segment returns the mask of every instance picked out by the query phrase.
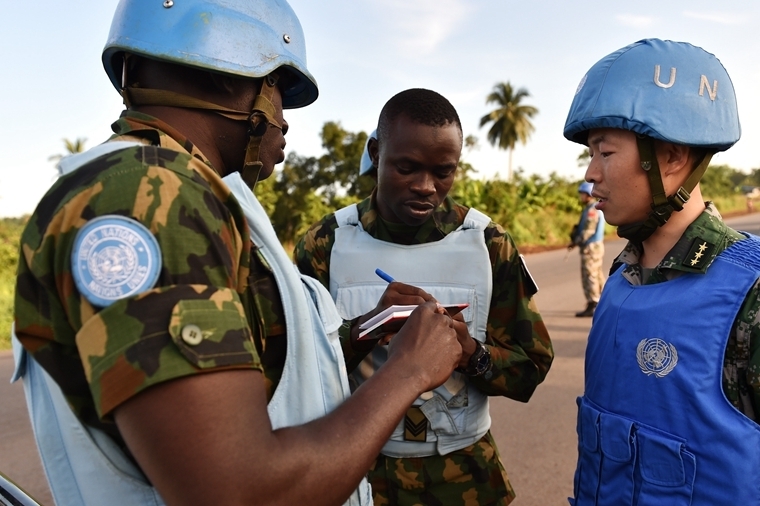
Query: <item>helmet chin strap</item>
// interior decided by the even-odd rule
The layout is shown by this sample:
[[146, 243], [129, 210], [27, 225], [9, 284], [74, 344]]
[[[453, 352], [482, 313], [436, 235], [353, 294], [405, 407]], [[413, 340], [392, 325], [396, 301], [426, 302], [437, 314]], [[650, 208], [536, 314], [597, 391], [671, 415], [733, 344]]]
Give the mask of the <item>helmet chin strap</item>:
[[263, 80], [261, 89], [255, 98], [254, 103], [250, 112], [235, 110], [172, 91], [140, 88], [136, 85], [122, 88], [122, 94], [126, 107], [152, 105], [184, 108], [210, 111], [232, 120], [249, 122], [248, 141], [246, 148], [244, 165], [240, 170], [241, 176], [252, 191], [259, 178], [263, 165], [260, 159], [260, 150], [261, 142], [269, 126], [281, 129], [283, 128], [275, 118], [276, 110], [272, 102], [278, 79], [277, 74], [269, 74]]
[[630, 224], [620, 225], [617, 232], [619, 236], [634, 242], [641, 243], [652, 235], [658, 227], [663, 226], [669, 219], [673, 212], [680, 212], [690, 197], [690, 193], [696, 187], [707, 168], [712, 157], [711, 153], [706, 155], [692, 172], [689, 177], [679, 189], [672, 196], [666, 196], [660, 170], [655, 151], [655, 142], [652, 137], [637, 135], [636, 139], [642, 168], [647, 173], [653, 201], [651, 205], [651, 210], [646, 220]]

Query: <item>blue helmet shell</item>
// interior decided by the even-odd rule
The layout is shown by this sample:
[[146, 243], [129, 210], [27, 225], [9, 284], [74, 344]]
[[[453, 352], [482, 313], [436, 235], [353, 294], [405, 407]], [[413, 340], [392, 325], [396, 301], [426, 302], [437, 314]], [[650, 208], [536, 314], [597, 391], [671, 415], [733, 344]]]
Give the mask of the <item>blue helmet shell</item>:
[[579, 193], [585, 193], [589, 195], [593, 194], [592, 193], [593, 187], [593, 183], [584, 181], [579, 185], [578, 190]]
[[728, 149], [739, 140], [741, 133], [735, 94], [732, 82], [724, 67], [716, 57], [700, 48], [687, 43], [652, 39], [645, 39], [625, 47], [607, 56], [595, 64], [582, 79], [576, 91], [564, 128], [564, 135], [568, 140], [586, 145], [589, 130], [597, 128], [618, 128], [677, 144], [714, 149], [720, 151]]
[[368, 137], [361, 157], [359, 174], [363, 175], [369, 172], [373, 167], [371, 159], [368, 152], [368, 148], [369, 140], [373, 138], [377, 140], [377, 130], [373, 130], [371, 134]]
[[123, 62], [120, 56], [123, 52], [140, 55], [153, 59], [241, 77], [261, 78], [281, 67], [287, 67], [295, 78], [283, 91], [283, 108], [296, 108], [305, 106], [315, 101], [318, 95], [317, 83], [307, 69], [304, 34], [298, 19], [286, 0], [181, 0], [173, 1], [151, 0], [120, 0], [113, 19], [110, 32], [102, 56], [104, 67], [114, 87], [120, 92]]

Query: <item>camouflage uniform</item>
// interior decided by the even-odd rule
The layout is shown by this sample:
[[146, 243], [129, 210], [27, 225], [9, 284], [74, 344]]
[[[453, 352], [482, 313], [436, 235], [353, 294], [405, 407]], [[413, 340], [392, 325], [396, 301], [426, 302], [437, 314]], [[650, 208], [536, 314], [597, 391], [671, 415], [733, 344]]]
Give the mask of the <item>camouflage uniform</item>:
[[[726, 226], [714, 205], [709, 202], [698, 218], [688, 226], [683, 235], [657, 267], [646, 273], [639, 263], [641, 245], [629, 242], [613, 264], [611, 272], [623, 265], [623, 275], [632, 285], [652, 284], [668, 281], [687, 273], [704, 274], [717, 255], [736, 242], [745, 237]], [[723, 389], [730, 402], [750, 419], [758, 421], [757, 413], [760, 406], [760, 279], [746, 296], [732, 327], [723, 362]], [[709, 246], [703, 255], [695, 256], [703, 242]]]
[[579, 246], [581, 259], [581, 274], [583, 291], [587, 302], [598, 303], [606, 277], [603, 270], [604, 248], [604, 241], [591, 241], [596, 233], [600, 218], [600, 213], [593, 202], [586, 205], [583, 210], [573, 240], [574, 245]]
[[[485, 241], [491, 260], [493, 276], [493, 290], [485, 342], [491, 354], [494, 375], [488, 380], [481, 377], [470, 378], [471, 382], [488, 395], [502, 395], [526, 403], [538, 384], [545, 378], [553, 358], [553, 349], [546, 329], [532, 297], [535, 290], [523, 267], [513, 240], [499, 225], [492, 223], [485, 229]], [[438, 455], [422, 458], [396, 458], [380, 455], [369, 475], [376, 505], [461, 505], [476, 506], [509, 504], [515, 497], [490, 432], [475, 444], [443, 456]], [[438, 241], [461, 226], [468, 209], [447, 197], [428, 221], [418, 227], [389, 223], [378, 216], [375, 191], [371, 196], [358, 204], [359, 219], [365, 231], [376, 239], [407, 245]], [[337, 226], [334, 215], [330, 214], [313, 226], [296, 245], [295, 256], [299, 269], [329, 287], [330, 258]], [[351, 349], [347, 322], [340, 334], [349, 371], [359, 363], [364, 356], [355, 354]]]
[[[149, 116], [128, 111], [112, 127], [115, 133], [111, 140], [140, 141], [146, 145], [132, 147], [97, 158], [58, 180], [43, 198], [22, 235], [15, 303], [16, 334], [22, 344], [58, 383], [79, 420], [103, 430], [124, 446], [111, 415], [116, 407], [148, 387], [184, 376], [229, 369], [256, 369], [265, 372], [269, 397], [279, 380], [284, 362], [285, 336], [279, 294], [267, 265], [256, 255], [241, 208], [203, 154], [173, 128]], [[154, 288], [134, 297], [120, 300], [105, 308], [94, 307], [75, 287], [71, 271], [71, 254], [76, 234], [89, 220], [102, 215], [121, 215], [140, 222], [152, 232], [160, 247], [163, 265]], [[215, 329], [199, 345], [189, 346], [181, 338], [181, 330], [188, 322]]]

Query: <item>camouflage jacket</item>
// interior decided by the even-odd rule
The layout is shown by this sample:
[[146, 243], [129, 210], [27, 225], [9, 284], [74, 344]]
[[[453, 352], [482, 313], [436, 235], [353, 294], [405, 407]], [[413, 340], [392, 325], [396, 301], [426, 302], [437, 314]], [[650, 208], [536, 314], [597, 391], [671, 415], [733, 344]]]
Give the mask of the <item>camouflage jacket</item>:
[[[706, 272], [717, 255], [744, 237], [724, 223], [720, 214], [712, 203], [708, 203], [699, 217], [691, 223], [677, 243], [657, 266], [648, 273], [638, 264], [642, 251], [640, 244], [629, 242], [613, 263], [610, 273], [623, 266], [623, 275], [631, 284], [638, 285], [665, 282], [687, 273], [702, 274]], [[758, 421], [758, 409], [760, 405], [760, 317], [760, 279], [746, 296], [732, 327], [723, 362], [723, 389], [730, 402], [750, 419]], [[695, 257], [695, 251], [703, 242], [711, 245], [703, 256]]]
[[[526, 402], [545, 377], [553, 360], [553, 350], [549, 335], [532, 297], [535, 290], [511, 236], [500, 226], [492, 222], [485, 230], [485, 241], [491, 260], [493, 276], [493, 289], [487, 326], [486, 344], [491, 354], [494, 374], [489, 381], [481, 377], [471, 379], [472, 383], [488, 395], [500, 395]], [[420, 244], [439, 240], [455, 230], [462, 224], [468, 209], [447, 197], [429, 220], [419, 227], [411, 227], [387, 222], [378, 216], [374, 190], [371, 196], [358, 204], [359, 218], [365, 231], [376, 239], [402, 244]], [[329, 290], [329, 272], [331, 251], [334, 243], [337, 224], [333, 213], [311, 227], [307, 233], [296, 245], [295, 258], [301, 272], [316, 278]], [[353, 365], [356, 361], [348, 341], [348, 333], [343, 331], [341, 337], [347, 362]]]
[[[15, 302], [15, 329], [21, 343], [60, 385], [70, 405], [82, 422], [101, 428], [120, 441], [111, 414], [117, 406], [148, 387], [180, 377], [217, 370], [239, 368], [265, 370], [270, 397], [283, 367], [285, 342], [279, 294], [270, 271], [255, 252], [241, 208], [204, 155], [176, 130], [152, 117], [128, 111], [112, 126], [115, 134], [110, 140], [133, 140], [144, 144], [101, 156], [58, 180], [42, 199], [22, 234]], [[162, 266], [154, 288], [103, 308], [94, 306], [77, 290], [72, 272], [72, 253], [77, 232], [91, 219], [108, 215], [122, 215], [145, 225], [158, 242]], [[188, 324], [201, 328], [203, 340], [192, 344], [182, 336]], [[264, 337], [274, 337], [271, 346], [264, 346]]]

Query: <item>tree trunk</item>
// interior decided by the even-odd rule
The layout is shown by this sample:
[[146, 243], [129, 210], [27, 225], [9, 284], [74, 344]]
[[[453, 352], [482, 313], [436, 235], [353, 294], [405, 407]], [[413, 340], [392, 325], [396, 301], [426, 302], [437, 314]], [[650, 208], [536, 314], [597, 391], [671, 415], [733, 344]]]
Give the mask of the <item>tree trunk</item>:
[[512, 166], [512, 158], [513, 148], [510, 148], [509, 151], [508, 173], [508, 175], [507, 181], [512, 183], [512, 173], [513, 175]]

